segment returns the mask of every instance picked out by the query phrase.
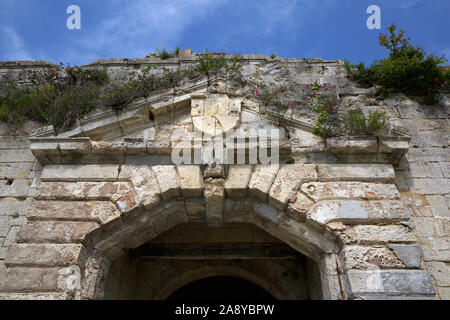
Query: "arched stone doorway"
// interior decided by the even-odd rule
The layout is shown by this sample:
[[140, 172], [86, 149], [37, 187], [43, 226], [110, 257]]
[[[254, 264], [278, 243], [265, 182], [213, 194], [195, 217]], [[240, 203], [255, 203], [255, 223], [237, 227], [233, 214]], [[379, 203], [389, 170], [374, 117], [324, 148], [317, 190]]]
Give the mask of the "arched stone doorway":
[[[237, 166], [229, 170], [227, 178], [208, 178], [199, 166], [179, 167], [171, 165], [109, 165], [93, 166], [52, 165], [44, 167], [40, 182], [31, 198], [27, 225], [20, 230], [17, 241], [8, 251], [6, 274], [0, 284], [4, 296], [13, 298], [92, 299], [103, 299], [111, 263], [122, 256], [128, 257], [129, 249], [138, 248], [177, 226], [190, 223], [206, 224], [209, 229], [219, 229], [231, 223], [245, 223], [258, 227], [316, 263], [320, 274], [322, 299], [372, 298], [398, 296], [429, 297], [434, 295], [433, 284], [428, 273], [413, 266], [407, 267], [395, 252], [397, 248], [411, 248], [415, 240], [404, 223], [409, 219], [393, 183], [394, 173], [392, 166], [383, 164], [283, 164], [273, 170], [265, 166]], [[242, 171], [248, 178], [229, 183]]]
[[[272, 125], [260, 117], [258, 103], [243, 96], [240, 89], [227, 93], [218, 93], [216, 89], [230, 89], [223, 82], [211, 91], [207, 82], [203, 80], [179, 90], [161, 93], [130, 106], [119, 114], [113, 110], [103, 110], [84, 119], [78, 127], [55, 137], [54, 128], [44, 128], [32, 136], [31, 149], [40, 164], [33, 173], [34, 181], [27, 198], [27, 223], [18, 233], [16, 242], [9, 247], [5, 263], [6, 269], [0, 273], [0, 299], [104, 299], [110, 271], [121, 265], [115, 261], [129, 259], [130, 250], [145, 245], [178, 225], [200, 223], [217, 230], [231, 223], [244, 223], [258, 227], [316, 263], [320, 276], [322, 299], [369, 299], [407, 297], [433, 297], [435, 293], [433, 282], [425, 267], [409, 221], [410, 217], [394, 184], [395, 174], [393, 164], [398, 163], [408, 148], [408, 139], [401, 136], [372, 138], [368, 137], [345, 137], [323, 140], [312, 134], [312, 125], [303, 121], [289, 121], [293, 135], [286, 135], [270, 147], [280, 146], [280, 161], [268, 166], [249, 161], [244, 165], [225, 165], [220, 161], [184, 166], [172, 161], [173, 150], [180, 149], [171, 142], [172, 133], [181, 128], [180, 145], [194, 145], [193, 128], [206, 116], [207, 129], [219, 124], [222, 132], [234, 124], [247, 133], [248, 144], [236, 145], [236, 151], [254, 152], [259, 147], [250, 141], [253, 136], [246, 128], [264, 125], [268, 130]], [[153, 293], [152, 298], [167, 298], [177, 287], [167, 283]], [[229, 115], [214, 120], [210, 111], [217, 107], [217, 101]], [[236, 276], [227, 264], [217, 274]], [[187, 283], [197, 279], [189, 277], [178, 283]], [[205, 269], [200, 268], [199, 279], [205, 276]]]
[[[287, 300], [322, 299], [319, 265], [312, 260], [257, 227], [249, 224], [232, 223], [220, 228], [209, 228], [204, 224], [181, 224], [171, 229], [149, 242], [135, 249], [130, 250], [113, 261], [106, 277], [104, 299], [149, 299], [164, 300], [185, 286], [203, 279], [218, 277], [228, 277], [248, 282], [270, 294], [273, 298]], [[211, 296], [221, 296], [221, 288], [210, 288]]]

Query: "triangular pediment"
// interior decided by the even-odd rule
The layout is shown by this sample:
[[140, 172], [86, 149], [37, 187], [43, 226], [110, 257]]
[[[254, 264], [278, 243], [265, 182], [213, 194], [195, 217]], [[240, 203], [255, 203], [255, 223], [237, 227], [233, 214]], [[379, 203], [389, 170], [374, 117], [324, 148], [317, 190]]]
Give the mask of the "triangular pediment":
[[211, 138], [220, 137], [225, 139], [230, 132], [241, 138], [245, 149], [259, 148], [259, 138], [275, 141], [282, 151], [290, 155], [286, 159], [294, 157], [304, 158], [304, 154], [315, 162], [314, 154], [337, 154], [336, 161], [351, 161], [353, 154], [370, 154], [365, 159], [370, 162], [377, 161], [389, 162], [396, 161], [407, 151], [410, 137], [395, 129], [389, 137], [341, 137], [325, 140], [313, 134], [314, 126], [307, 112], [303, 115], [294, 117], [272, 111], [262, 110], [260, 102], [238, 92], [231, 92], [224, 81], [217, 76], [212, 87], [205, 79], [195, 83], [191, 83], [176, 91], [168, 90], [157, 92], [146, 98], [137, 99], [120, 111], [106, 108], [90, 113], [80, 120], [77, 126], [67, 131], [56, 134], [52, 126], [39, 129], [31, 134], [30, 139], [33, 152], [40, 162], [48, 163], [57, 162], [86, 162], [106, 161], [127, 162], [130, 155], [134, 157], [143, 153], [166, 157], [161, 162], [171, 162], [170, 155], [176, 145], [190, 145], [200, 139], [205, 146]]

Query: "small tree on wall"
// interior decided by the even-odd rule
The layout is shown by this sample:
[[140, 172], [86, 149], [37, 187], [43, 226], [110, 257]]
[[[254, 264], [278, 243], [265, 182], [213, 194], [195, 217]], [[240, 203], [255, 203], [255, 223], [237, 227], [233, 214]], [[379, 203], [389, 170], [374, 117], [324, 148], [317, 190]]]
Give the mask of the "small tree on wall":
[[397, 29], [397, 25], [393, 24], [388, 27], [388, 34], [381, 33], [379, 36], [379, 44], [383, 47], [390, 51], [388, 58], [379, 61], [375, 61], [370, 67], [366, 68], [363, 63], [356, 65], [351, 65], [346, 61], [347, 70], [352, 78], [359, 83], [365, 86], [379, 85], [381, 88], [379, 92], [382, 96], [386, 96], [393, 92], [403, 92], [409, 94], [423, 96], [427, 96], [427, 103], [432, 104], [437, 103], [437, 93], [441, 91], [448, 91], [450, 79], [450, 72], [439, 65], [448, 62], [444, 55], [439, 57], [432, 54], [427, 54], [424, 48], [417, 46], [413, 46], [410, 42], [411, 39], [405, 37], [405, 31], [401, 29]]

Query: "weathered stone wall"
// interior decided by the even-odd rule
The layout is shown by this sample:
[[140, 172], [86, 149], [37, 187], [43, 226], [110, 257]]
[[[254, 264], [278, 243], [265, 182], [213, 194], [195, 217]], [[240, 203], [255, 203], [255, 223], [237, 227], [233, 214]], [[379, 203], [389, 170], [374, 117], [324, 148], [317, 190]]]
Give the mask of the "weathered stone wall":
[[434, 280], [441, 299], [450, 299], [450, 179], [450, 155], [448, 147], [449, 139], [449, 101], [447, 100], [446, 108], [439, 106], [430, 106], [422, 105], [402, 95], [398, 95], [394, 98], [388, 100], [389, 105], [398, 116], [395, 121], [409, 132], [412, 137], [411, 145], [408, 153], [396, 170], [396, 184], [401, 193], [402, 199], [409, 209], [412, 216], [411, 221], [414, 227], [414, 233], [423, 250], [423, 257], [426, 266]]
[[30, 150], [30, 144], [27, 136], [11, 136], [7, 134], [4, 126], [0, 124], [0, 277], [4, 276], [5, 270], [4, 261], [6, 257], [7, 248], [15, 242], [17, 233], [22, 226], [26, 224], [26, 210], [29, 203], [27, 196], [35, 174], [35, 170], [38, 170], [39, 165]]
[[[92, 140], [105, 140], [109, 143], [94, 141], [85, 148], [86, 142], [68, 142], [48, 143], [34, 154], [49, 162], [41, 175], [41, 166], [35, 162], [27, 137], [11, 137], [2, 124], [0, 143], [0, 277], [0, 298], [67, 298], [66, 294], [55, 294], [61, 290], [58, 279], [68, 266], [83, 262], [83, 246], [93, 246], [83, 242], [89, 233], [89, 241], [97, 241], [95, 248], [129, 247], [144, 241], [134, 234], [139, 230], [147, 232], [146, 239], [184, 221], [218, 223], [222, 217], [226, 221], [250, 221], [284, 241], [314, 256], [316, 248], [337, 253], [341, 262], [317, 258], [323, 270], [343, 269], [345, 294], [328, 298], [353, 298], [420, 297], [433, 297], [434, 289], [429, 286], [426, 270], [431, 274], [438, 299], [450, 299], [450, 245], [448, 121], [450, 97], [444, 97], [439, 106], [426, 106], [400, 94], [383, 101], [370, 98], [370, 89], [358, 88], [347, 80], [341, 62], [268, 59], [253, 55], [251, 63], [243, 67], [243, 75], [271, 84], [326, 82], [338, 84], [343, 106], [360, 106], [366, 112], [379, 108], [386, 110], [395, 126], [410, 134], [412, 138], [408, 152], [394, 171], [386, 154], [396, 148], [404, 149], [403, 145], [371, 138], [363, 140], [324, 140], [298, 128], [288, 129], [294, 165], [283, 165], [274, 169], [260, 166], [238, 167], [208, 177], [199, 167], [183, 168], [164, 164], [170, 146], [161, 139], [186, 119], [176, 108], [186, 109], [182, 99], [178, 106], [173, 99], [169, 109], [160, 108], [157, 114], [168, 126], [143, 126], [144, 133], [123, 133], [128, 124], [120, 115], [116, 125], [111, 121], [106, 133], [100, 130], [84, 131]], [[112, 157], [114, 165], [72, 166], [71, 148], [82, 152], [88, 164], [100, 152]], [[99, 62], [118, 75], [140, 66], [143, 61], [128, 61], [126, 68], [114, 61]], [[150, 138], [150, 142], [143, 145], [124, 142], [124, 137]], [[160, 216], [155, 219], [135, 212], [156, 207]], [[261, 122], [248, 110], [256, 106], [248, 102], [246, 116], [248, 124]], [[295, 116], [313, 122], [314, 114], [304, 109]], [[175, 66], [191, 63], [190, 59], [180, 61], [175, 59], [163, 63]], [[150, 159], [137, 153], [138, 148], [152, 154]], [[109, 250], [108, 255], [115, 258], [122, 253]], [[14, 74], [15, 65], [1, 72]], [[157, 156], [160, 162], [143, 166]], [[30, 277], [30, 283], [17, 282], [23, 277]], [[93, 127], [89, 119], [81, 131]], [[152, 176], [151, 182], [142, 180], [143, 174]], [[251, 89], [232, 88], [242, 94]], [[247, 202], [241, 199], [243, 194], [253, 197]], [[15, 234], [26, 224], [18, 240]], [[376, 284], [368, 287], [374, 274]], [[91, 272], [88, 258], [86, 276]], [[151, 59], [144, 63], [162, 63]], [[52, 128], [43, 130], [51, 136]]]

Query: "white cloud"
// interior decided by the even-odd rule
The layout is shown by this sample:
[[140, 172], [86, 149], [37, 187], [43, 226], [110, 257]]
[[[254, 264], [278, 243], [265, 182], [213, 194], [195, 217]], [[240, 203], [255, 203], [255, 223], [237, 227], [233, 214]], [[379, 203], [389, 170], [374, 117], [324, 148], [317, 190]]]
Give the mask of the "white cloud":
[[402, 0], [401, 4], [399, 5], [404, 9], [408, 9], [420, 1], [422, 0]]
[[186, 28], [205, 17], [211, 11], [215, 9], [223, 3], [223, 0], [169, 0], [157, 1], [137, 0], [124, 3], [120, 2], [121, 10], [117, 11], [115, 15], [101, 22], [93, 32], [89, 32], [88, 36], [80, 41], [79, 45], [94, 56], [100, 57], [104, 51], [117, 56], [142, 57], [158, 47], [179, 41]]
[[299, 2], [299, 0], [280, 0], [276, 1], [260, 1], [256, 8], [260, 17], [260, 21], [265, 25], [263, 30], [265, 34], [269, 34], [273, 32], [276, 27], [281, 24], [286, 25], [294, 22], [292, 20], [292, 15], [294, 10], [296, 6]]
[[0, 52], [0, 59], [7, 60], [31, 60], [30, 54], [25, 47], [22, 39], [15, 29], [13, 27], [6, 25], [2, 25], [4, 26], [0, 26], [0, 43], [2, 48], [2, 52]]

